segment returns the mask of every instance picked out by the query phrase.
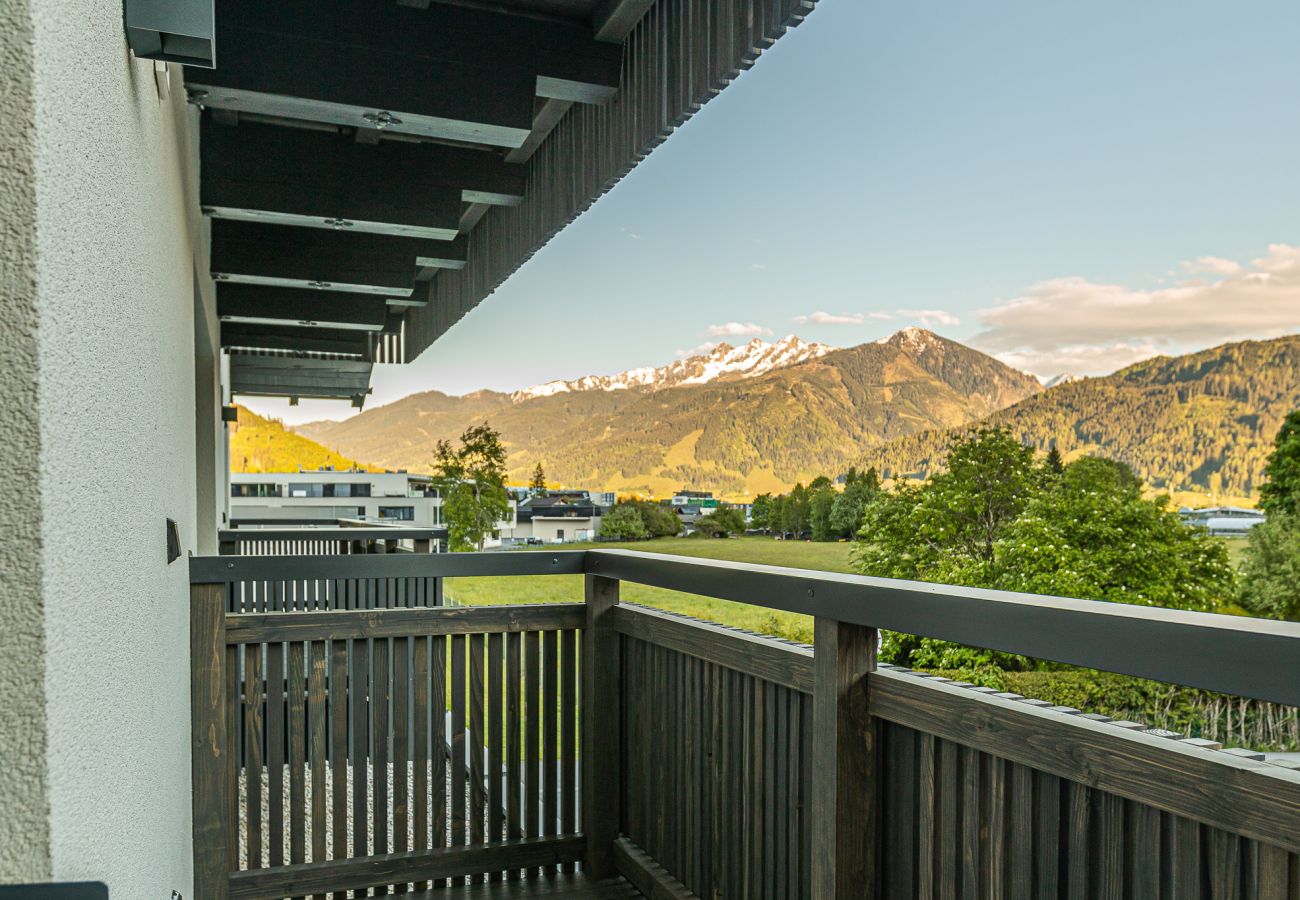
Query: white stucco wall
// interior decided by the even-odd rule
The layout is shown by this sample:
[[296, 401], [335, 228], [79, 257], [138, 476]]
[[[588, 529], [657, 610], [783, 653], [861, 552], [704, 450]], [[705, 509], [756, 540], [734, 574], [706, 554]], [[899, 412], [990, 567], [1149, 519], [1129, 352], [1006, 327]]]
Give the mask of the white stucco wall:
[[171, 73], [172, 97], [160, 101], [151, 62], [132, 59], [124, 44], [121, 0], [35, 4], [35, 77], [41, 472], [47, 758], [51, 871], [54, 880], [105, 879], [113, 897], [167, 900], [175, 889], [192, 898], [190, 852], [188, 585], [185, 559], [166, 564], [164, 519], [176, 519], [186, 553], [196, 547], [195, 289], [195, 249], [202, 230], [194, 199], [186, 108], [178, 70]]

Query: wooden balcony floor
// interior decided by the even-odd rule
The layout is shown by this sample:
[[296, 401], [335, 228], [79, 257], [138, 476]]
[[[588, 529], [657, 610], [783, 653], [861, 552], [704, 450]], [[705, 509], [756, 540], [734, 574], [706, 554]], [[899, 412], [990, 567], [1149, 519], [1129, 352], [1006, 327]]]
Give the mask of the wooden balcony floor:
[[537, 877], [516, 881], [491, 882], [473, 885], [447, 887], [409, 893], [403, 896], [408, 900], [532, 900], [536, 898], [577, 898], [581, 900], [642, 900], [642, 896], [633, 885], [622, 877], [593, 882], [580, 874], [565, 874], [552, 877]]

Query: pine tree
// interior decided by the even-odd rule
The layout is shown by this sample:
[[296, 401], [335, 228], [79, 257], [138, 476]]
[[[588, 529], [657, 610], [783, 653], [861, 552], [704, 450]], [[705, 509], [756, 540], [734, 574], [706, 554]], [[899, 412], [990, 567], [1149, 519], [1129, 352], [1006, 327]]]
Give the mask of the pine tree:
[[539, 461], [536, 466], [529, 485], [531, 496], [545, 496], [547, 492], [547, 486], [546, 479], [542, 463]]

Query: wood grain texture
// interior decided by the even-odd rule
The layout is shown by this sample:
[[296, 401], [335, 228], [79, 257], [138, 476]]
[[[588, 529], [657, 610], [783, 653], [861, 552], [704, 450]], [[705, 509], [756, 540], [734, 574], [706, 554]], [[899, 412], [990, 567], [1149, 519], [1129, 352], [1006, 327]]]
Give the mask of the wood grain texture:
[[229, 878], [229, 900], [278, 900], [283, 897], [349, 889], [358, 890], [395, 883], [462, 877], [491, 870], [527, 866], [555, 865], [581, 858], [585, 842], [580, 834], [504, 842], [495, 842], [430, 851], [411, 851], [357, 859], [272, 868], [231, 874]]
[[1295, 852], [1300, 852], [1300, 773], [1088, 720], [885, 670], [871, 679], [871, 706], [873, 715], [1062, 777]]
[[814, 623], [815, 677], [813, 728], [817, 735], [812, 763], [814, 804], [812, 826], [813, 853], [812, 896], [816, 900], [862, 896], [863, 886], [875, 884], [875, 858], [878, 839], [874, 831], [876, 770], [867, 683], [875, 668], [876, 630], [820, 618]]
[[227, 895], [227, 877], [229, 869], [228, 828], [230, 781], [230, 748], [227, 719], [236, 709], [237, 697], [228, 699], [226, 690], [224, 616], [226, 597], [221, 585], [195, 585], [191, 590], [190, 609], [191, 707], [191, 740], [194, 876], [196, 889], [202, 896], [223, 900]]
[[[580, 627], [586, 620], [582, 604], [563, 603], [508, 606], [404, 608], [388, 609], [373, 606], [339, 611], [320, 611], [307, 615], [292, 612], [236, 613], [227, 615], [226, 636], [229, 643], [249, 643], [282, 641], [401, 637], [416, 634], [434, 635], [551, 630]], [[369, 595], [367, 602], [373, 605], [378, 599]], [[377, 585], [370, 581], [372, 592]]]
[[590, 877], [598, 879], [612, 876], [615, 872], [613, 843], [618, 837], [621, 817], [620, 808], [621, 758], [620, 737], [617, 725], [621, 720], [620, 640], [612, 619], [619, 602], [619, 582], [588, 574], [585, 579], [585, 615], [583, 635], [582, 692], [583, 699], [582, 748], [582, 823], [588, 842], [583, 871]]

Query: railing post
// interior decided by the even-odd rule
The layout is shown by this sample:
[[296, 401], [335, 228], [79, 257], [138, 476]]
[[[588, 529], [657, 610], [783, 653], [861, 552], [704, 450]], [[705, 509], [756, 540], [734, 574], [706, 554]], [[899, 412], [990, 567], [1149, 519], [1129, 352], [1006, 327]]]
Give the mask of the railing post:
[[814, 625], [814, 671], [812, 781], [812, 900], [844, 900], [874, 895], [876, 845], [875, 816], [876, 795], [874, 745], [868, 702], [868, 678], [876, 663], [877, 631], [872, 628], [816, 617]]
[[586, 624], [584, 635], [582, 726], [582, 776], [581, 793], [583, 830], [586, 840], [584, 871], [588, 878], [601, 879], [615, 875], [614, 844], [618, 837], [621, 817], [621, 729], [620, 638], [612, 626], [610, 613], [619, 601], [619, 580], [588, 574], [585, 578]]
[[227, 725], [228, 705], [224, 690], [225, 680], [226, 640], [223, 584], [196, 584], [191, 587], [190, 629], [191, 665], [192, 827], [195, 892], [198, 897], [224, 900], [228, 895], [228, 768]]

